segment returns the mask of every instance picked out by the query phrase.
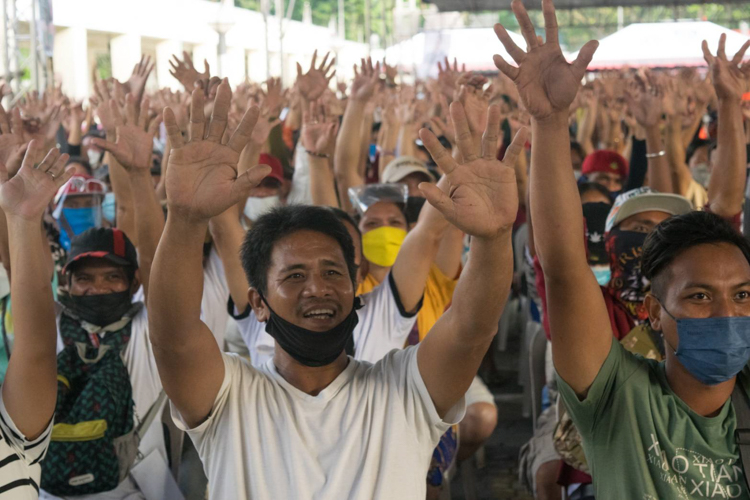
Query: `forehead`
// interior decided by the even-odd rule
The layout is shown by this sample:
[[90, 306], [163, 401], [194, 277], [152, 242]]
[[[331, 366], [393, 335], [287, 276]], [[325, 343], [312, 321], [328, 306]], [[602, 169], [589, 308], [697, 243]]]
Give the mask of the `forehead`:
[[679, 253], [669, 265], [664, 270], [667, 274], [670, 291], [678, 291], [696, 284], [702, 284], [718, 289], [735, 286], [750, 282], [750, 265], [742, 252], [736, 245], [721, 243], [696, 245]]
[[670, 217], [672, 215], [665, 212], [659, 211], [645, 211], [628, 217], [621, 222], [619, 226], [626, 226], [633, 223], [641, 223], [655, 226], [659, 224]]
[[395, 217], [404, 218], [403, 212], [401, 210], [395, 203], [382, 201], [376, 203], [368, 208], [368, 209], [363, 216], [363, 219], [376, 218], [386, 218]]
[[613, 179], [617, 180], [621, 179], [621, 177], [618, 173], [614, 172], [605, 172], [597, 171], [599, 172], [594, 172], [589, 176], [593, 179]]
[[345, 262], [342, 248], [334, 238], [318, 232], [309, 230], [301, 230], [283, 237], [276, 242], [272, 250], [271, 263], [272, 269], [278, 270], [293, 266], [301, 265], [310, 266], [322, 260], [328, 260], [344, 266]]

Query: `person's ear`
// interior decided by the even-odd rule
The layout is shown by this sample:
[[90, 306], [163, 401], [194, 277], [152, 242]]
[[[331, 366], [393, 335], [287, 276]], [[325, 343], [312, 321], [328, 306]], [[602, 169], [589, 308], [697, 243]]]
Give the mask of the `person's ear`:
[[649, 316], [650, 323], [653, 330], [657, 332], [662, 332], [661, 317], [662, 307], [660, 303], [655, 296], [650, 293], [648, 293], [645, 298], [644, 304]]
[[137, 269], [134, 274], [134, 276], [131, 285], [131, 295], [133, 295], [137, 292], [141, 285], [141, 280], [140, 271], [141, 270]]
[[270, 311], [268, 307], [262, 299], [261, 295], [257, 289], [250, 287], [247, 292], [248, 302], [259, 322], [267, 322], [270, 318]]

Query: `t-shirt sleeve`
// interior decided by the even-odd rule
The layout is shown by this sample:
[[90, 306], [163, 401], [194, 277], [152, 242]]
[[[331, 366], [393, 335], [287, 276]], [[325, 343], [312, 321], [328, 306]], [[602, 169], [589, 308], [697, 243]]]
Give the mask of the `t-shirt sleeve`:
[[447, 413], [444, 418], [440, 417], [425, 384], [418, 367], [417, 356], [419, 345], [389, 353], [379, 364], [386, 374], [391, 375], [390, 383], [396, 384], [399, 401], [403, 408], [407, 421], [415, 431], [417, 439], [420, 443], [437, 443], [442, 435], [453, 425], [457, 424], [463, 419], [466, 407], [464, 396]]
[[0, 395], [0, 431], [4, 440], [19, 457], [23, 461], [28, 465], [33, 465], [42, 461], [47, 451], [49, 445], [54, 420], [52, 417], [47, 427], [35, 440], [27, 440], [18, 429], [5, 408], [1, 393]]
[[275, 344], [273, 340], [265, 330], [266, 324], [259, 321], [249, 304], [244, 311], [238, 311], [230, 297], [228, 306], [228, 310], [231, 316], [235, 319], [240, 336], [247, 347], [254, 367], [261, 365], [273, 355]]
[[585, 398], [581, 400], [574, 391], [559, 374], [557, 374], [558, 388], [566, 408], [579, 431], [583, 437], [589, 435], [602, 415], [612, 404], [620, 389], [641, 366], [643, 362], [630, 353], [618, 342], [613, 338], [609, 354], [599, 371]]

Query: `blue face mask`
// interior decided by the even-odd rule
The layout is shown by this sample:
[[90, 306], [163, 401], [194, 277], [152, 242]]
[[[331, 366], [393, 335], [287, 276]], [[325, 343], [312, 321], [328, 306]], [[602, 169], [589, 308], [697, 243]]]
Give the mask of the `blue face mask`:
[[83, 208], [63, 208], [60, 222], [60, 243], [66, 250], [70, 250], [70, 243], [72, 238], [90, 229], [101, 225], [97, 212], [94, 207], [87, 207]]
[[115, 223], [116, 211], [115, 197], [114, 193], [105, 193], [104, 199], [102, 203], [102, 215], [104, 219], [113, 224]]
[[609, 266], [604, 266], [599, 265], [595, 266], [590, 266], [600, 286], [606, 286], [610, 282], [611, 276], [611, 270]]
[[667, 314], [676, 321], [679, 345], [675, 353], [679, 361], [691, 375], [705, 385], [716, 385], [730, 380], [741, 371], [750, 359], [750, 317], [676, 318], [662, 305]]
[[370, 144], [369, 147], [369, 158], [371, 163], [373, 163], [377, 154], [377, 145], [375, 144]]

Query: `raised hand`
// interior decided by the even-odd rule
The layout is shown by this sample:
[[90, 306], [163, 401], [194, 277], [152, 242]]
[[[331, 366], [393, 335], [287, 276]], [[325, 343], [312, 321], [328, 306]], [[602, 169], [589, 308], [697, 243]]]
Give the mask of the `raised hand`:
[[25, 143], [23, 135], [23, 125], [19, 109], [14, 107], [9, 116], [0, 104], [0, 163], [7, 165], [10, 158], [14, 151]]
[[299, 91], [304, 98], [308, 101], [312, 101], [317, 99], [321, 96], [336, 72], [335, 70], [331, 71], [336, 61], [335, 57], [331, 59], [330, 63], [326, 64], [331, 53], [327, 53], [317, 69], [315, 65], [317, 58], [317, 49], [313, 55], [310, 67], [307, 73], [303, 74], [301, 65], [297, 62], [297, 79], [296, 84]]
[[334, 150], [338, 122], [327, 117], [323, 106], [316, 102], [309, 104], [309, 110], [303, 113], [303, 125], [301, 131], [301, 138], [302, 144], [306, 151], [321, 156], [330, 155]]
[[452, 68], [446, 55], [443, 66], [439, 60], [438, 63], [438, 85], [441, 93], [447, 98], [452, 99], [457, 86], [458, 79], [466, 72], [465, 65], [462, 65], [462, 70], [459, 71], [457, 59], [454, 58], [453, 66]]
[[185, 51], [183, 51], [183, 58], [182, 62], [176, 55], [172, 56], [174, 60], [170, 60], [171, 69], [170, 74], [180, 82], [184, 86], [187, 91], [192, 91], [195, 82], [202, 79], [205, 80], [210, 77], [210, 70], [208, 62], [204, 58], [204, 73], [199, 73], [195, 68], [191, 56]]
[[264, 98], [263, 101], [263, 105], [273, 117], [279, 116], [282, 102], [282, 83], [280, 78], [269, 78], [266, 82], [267, 91], [261, 90], [261, 94]]
[[662, 117], [664, 98], [661, 85], [654, 81], [648, 72], [642, 74], [638, 74], [635, 79], [631, 80], [625, 92], [625, 98], [629, 109], [639, 125], [647, 128], [657, 125]]
[[712, 55], [705, 40], [701, 43], [704, 57], [709, 66], [714, 88], [719, 99], [741, 100], [743, 94], [750, 91], [750, 63], [741, 64], [745, 54], [750, 45], [750, 41], [746, 41], [730, 62], [725, 52], [726, 35], [722, 34], [720, 38], [716, 56]]
[[238, 177], [237, 168], [240, 154], [249, 141], [259, 113], [256, 106], [249, 108], [225, 146], [221, 143], [227, 124], [227, 116], [231, 102], [231, 90], [226, 78], [219, 86], [210, 122], [207, 128], [204, 117], [204, 93], [197, 89], [193, 92], [191, 105], [190, 140], [185, 144], [171, 108], [165, 108], [164, 120], [172, 147], [167, 171], [166, 188], [169, 212], [192, 222], [206, 222], [247, 197], [251, 189], [258, 185], [271, 169], [266, 166], [255, 166]]
[[117, 102], [113, 99], [106, 103], [114, 120], [116, 136], [116, 142], [95, 138], [92, 144], [112, 154], [119, 163], [129, 172], [144, 171], [150, 170], [152, 159], [153, 141], [161, 120], [160, 114], [153, 119], [149, 119], [149, 109], [150, 103], [148, 98], [143, 99], [138, 107], [137, 98], [132, 94], [128, 94], [126, 98], [125, 114], [124, 118], [118, 108]]
[[590, 41], [582, 47], [576, 60], [570, 65], [566, 60], [559, 45], [557, 20], [552, 0], [542, 0], [542, 9], [545, 21], [545, 42], [540, 42], [521, 0], [513, 0], [512, 7], [527, 44], [527, 51], [523, 50], [515, 44], [503, 26], [499, 24], [495, 24], [495, 32], [507, 51], [519, 66], [514, 68], [499, 55], [494, 56], [495, 65], [516, 84], [522, 102], [531, 115], [538, 120], [543, 120], [557, 113], [568, 113], [569, 107], [576, 95], [582, 79], [598, 45], [598, 41]]
[[41, 221], [43, 213], [60, 187], [68, 181], [74, 172], [74, 168], [64, 169], [69, 156], [65, 154], [61, 155], [58, 149], [51, 149], [41, 163], [37, 163], [43, 153], [43, 145], [41, 141], [34, 140], [30, 143], [21, 167], [17, 174], [11, 178], [5, 165], [0, 163], [0, 206], [8, 217], [17, 217], [24, 220], [35, 221]]
[[358, 71], [356, 64], [354, 67], [355, 77], [351, 87], [350, 94], [351, 98], [359, 101], [366, 102], [370, 100], [374, 95], [379, 78], [380, 68], [379, 62], [373, 68], [372, 59], [368, 57], [367, 60], [361, 59], [361, 71]]
[[495, 158], [499, 132], [500, 110], [496, 104], [489, 107], [486, 128], [482, 138], [481, 157], [477, 156], [463, 107], [459, 102], [453, 102], [450, 110], [462, 159], [461, 164], [452, 158], [450, 151], [444, 149], [434, 134], [426, 129], [420, 130], [420, 137], [433, 158], [448, 178], [449, 184], [445, 192], [433, 184], [423, 183], [419, 186], [429, 203], [441, 212], [454, 226], [474, 237], [492, 238], [509, 229], [515, 221], [518, 207], [518, 198], [514, 167], [518, 155], [522, 153], [526, 137], [525, 128], [518, 133], [509, 147], [502, 162]]
[[142, 55], [141, 60], [136, 64], [130, 77], [126, 84], [127, 89], [131, 94], [135, 95], [138, 100], [142, 99], [148, 77], [155, 67], [155, 62], [152, 61], [150, 56]]

